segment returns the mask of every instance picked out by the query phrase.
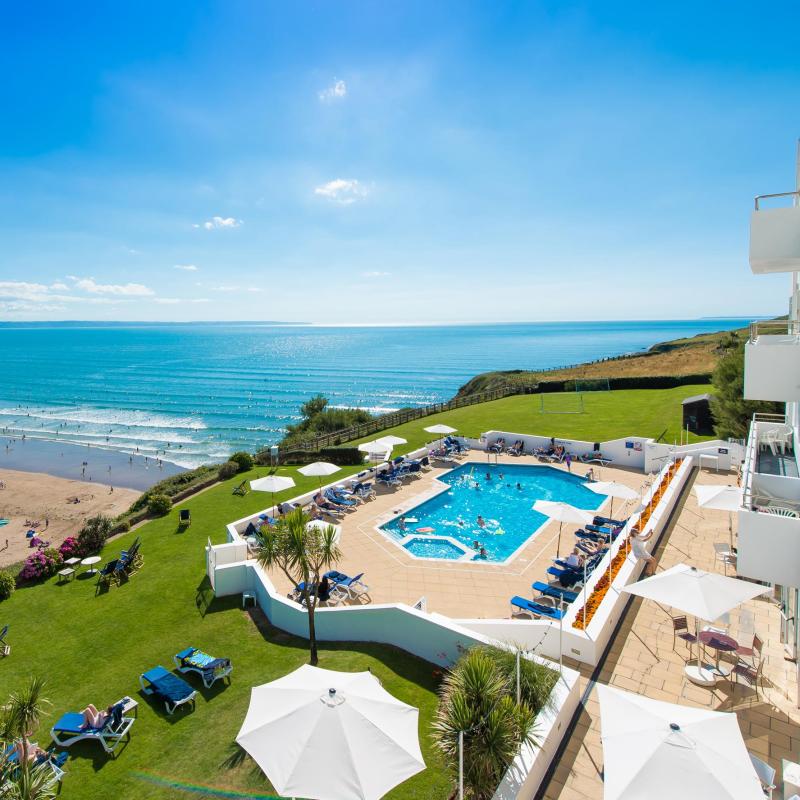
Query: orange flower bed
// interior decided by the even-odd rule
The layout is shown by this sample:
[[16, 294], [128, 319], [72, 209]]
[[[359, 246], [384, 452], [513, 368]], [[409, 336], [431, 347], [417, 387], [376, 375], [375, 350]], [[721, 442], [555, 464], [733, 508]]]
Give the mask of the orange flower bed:
[[[609, 570], [605, 569], [603, 574], [596, 584], [585, 605], [585, 621], [582, 607], [573, 622], [573, 628], [583, 631], [590, 622], [594, 614], [601, 605], [609, 587], [624, 564], [627, 556], [627, 549], [622, 547], [611, 561], [610, 576], [609, 580]], [[651, 499], [641, 513], [637, 526], [642, 531], [649, 521], [654, 510], [663, 496], [682, 461], [678, 460], [668, 468], [652, 495]]]

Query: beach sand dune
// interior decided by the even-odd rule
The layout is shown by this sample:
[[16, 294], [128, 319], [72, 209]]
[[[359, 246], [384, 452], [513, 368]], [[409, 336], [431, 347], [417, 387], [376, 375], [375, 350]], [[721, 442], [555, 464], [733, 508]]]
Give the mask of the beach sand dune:
[[[33, 552], [26, 537], [27, 521], [39, 521], [40, 525], [35, 529], [38, 536], [56, 547], [68, 536], [76, 535], [87, 518], [100, 514], [114, 517], [128, 508], [140, 494], [137, 490], [114, 487], [113, 494], [107, 485], [55, 477], [46, 474], [0, 469], [0, 479], [6, 486], [0, 490], [0, 519], [10, 520], [7, 525], [0, 527], [0, 567], [20, 562]], [[75, 503], [75, 497], [81, 502]]]

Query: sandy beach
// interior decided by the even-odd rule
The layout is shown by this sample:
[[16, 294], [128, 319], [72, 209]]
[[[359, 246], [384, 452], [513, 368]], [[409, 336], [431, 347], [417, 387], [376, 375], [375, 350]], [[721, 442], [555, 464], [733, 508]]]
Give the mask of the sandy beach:
[[[99, 514], [115, 516], [127, 509], [140, 494], [137, 490], [115, 487], [112, 493], [108, 485], [56, 477], [47, 474], [0, 469], [0, 482], [4, 482], [4, 488], [0, 489], [0, 519], [8, 519], [9, 523], [0, 528], [0, 567], [21, 561], [31, 553], [26, 533], [30, 527], [25, 521], [40, 522], [36, 529], [38, 536], [56, 547], [68, 536], [77, 534], [86, 518]], [[67, 502], [77, 497], [80, 503]]]

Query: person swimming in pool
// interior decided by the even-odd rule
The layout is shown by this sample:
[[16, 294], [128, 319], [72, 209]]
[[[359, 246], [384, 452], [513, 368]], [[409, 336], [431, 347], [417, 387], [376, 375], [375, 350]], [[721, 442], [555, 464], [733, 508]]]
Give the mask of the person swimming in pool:
[[398, 526], [400, 530], [405, 531], [406, 529], [406, 518], [405, 516], [401, 516], [398, 521]]
[[491, 481], [492, 479], [491, 475], [488, 471], [485, 476], [485, 480], [487, 481]]
[[486, 526], [486, 522], [482, 516], [483, 515], [478, 515], [477, 520], [477, 525], [481, 528], [485, 528]]
[[488, 554], [485, 548], [485, 547], [481, 547], [480, 550], [480, 557], [486, 559]]
[[520, 482], [517, 482], [516, 486], [517, 490], [522, 491], [523, 489], [523, 488]]

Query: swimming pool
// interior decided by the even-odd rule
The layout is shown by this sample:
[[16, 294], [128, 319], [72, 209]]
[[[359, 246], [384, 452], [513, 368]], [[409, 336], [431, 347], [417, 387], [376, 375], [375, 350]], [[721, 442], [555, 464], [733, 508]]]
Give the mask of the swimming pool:
[[[548, 519], [532, 509], [534, 502], [540, 499], [564, 502], [588, 510], [597, 510], [606, 499], [605, 495], [596, 494], [585, 487], [585, 479], [548, 466], [498, 465], [490, 466], [470, 461], [441, 476], [439, 480], [449, 486], [447, 490], [407, 511], [381, 526], [381, 531], [417, 557], [453, 560], [457, 555], [455, 546], [446, 546], [439, 537], [449, 537], [475, 554], [482, 547], [486, 550], [485, 558], [475, 555], [473, 559], [496, 563], [508, 561]], [[485, 527], [480, 527], [477, 521], [479, 515], [485, 520]]]

